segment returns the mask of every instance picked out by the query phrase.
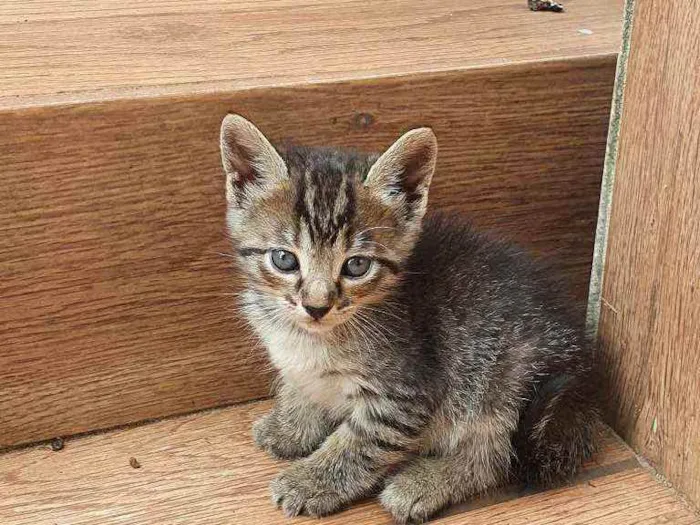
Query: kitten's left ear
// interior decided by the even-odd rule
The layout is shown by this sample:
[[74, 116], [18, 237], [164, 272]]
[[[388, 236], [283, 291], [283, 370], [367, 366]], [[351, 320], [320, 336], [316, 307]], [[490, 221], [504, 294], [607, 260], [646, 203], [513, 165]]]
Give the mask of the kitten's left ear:
[[258, 128], [240, 115], [230, 114], [223, 119], [220, 135], [220, 147], [223, 166], [226, 176], [226, 196], [229, 204], [240, 204], [246, 194], [250, 194], [255, 188], [262, 188], [275, 184], [286, 177], [287, 168], [282, 158]]
[[437, 140], [431, 128], [419, 128], [410, 131], [401, 136], [372, 166], [365, 180], [365, 186], [378, 193], [383, 201], [391, 205], [408, 205], [411, 216], [422, 216], [427, 205], [428, 190], [435, 168], [437, 156]]

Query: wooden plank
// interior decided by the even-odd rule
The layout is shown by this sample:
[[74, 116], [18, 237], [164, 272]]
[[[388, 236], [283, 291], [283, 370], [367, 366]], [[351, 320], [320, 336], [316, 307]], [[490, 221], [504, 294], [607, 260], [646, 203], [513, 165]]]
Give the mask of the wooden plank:
[[685, 9], [667, 9], [659, 2], [638, 1], [636, 5], [620, 133], [599, 328], [607, 370], [611, 420], [620, 433], [696, 504], [700, 505], [700, 333], [700, 54], [700, 7], [697, 2]]
[[426, 124], [433, 126], [440, 141], [440, 157], [431, 198], [431, 207], [471, 213], [479, 226], [497, 229], [537, 253], [548, 256], [571, 281], [582, 303], [586, 292], [614, 65], [613, 58], [569, 63], [547, 63], [396, 79], [245, 92], [181, 99], [166, 98], [13, 111], [0, 114], [0, 275], [0, 447], [265, 396], [267, 392], [262, 353], [254, 349], [233, 308], [236, 276], [219, 252], [226, 252], [223, 187], [217, 140], [221, 118], [231, 109], [244, 113], [275, 140], [290, 138], [306, 144], [348, 145], [370, 150], [384, 149], [406, 128]]
[[577, 0], [568, 4], [565, 14], [530, 13], [524, 0], [500, 0], [496, 2], [457, 2], [453, 0], [354, 1], [348, 0], [193, 0], [115, 1], [75, 0], [4, 0], [0, 20], [0, 109], [72, 102], [100, 101], [140, 96], [177, 95], [403, 75], [576, 57], [613, 56], [618, 52], [622, 0]]
[[[343, 513], [320, 520], [304, 518], [288, 520], [270, 503], [267, 485], [286, 463], [273, 460], [254, 447], [249, 437], [250, 423], [270, 407], [270, 403], [263, 402], [165, 421], [137, 428], [67, 441], [64, 450], [54, 453], [46, 445], [0, 455], [0, 521], [5, 525], [106, 525], [119, 523], [172, 524], [266, 523], [390, 524], [389, 516], [372, 499], [359, 503]], [[680, 503], [671, 490], [657, 483], [649, 473], [640, 467], [629, 450], [619, 439], [611, 434], [606, 437], [602, 451], [588, 463], [575, 484], [548, 492], [520, 493], [514, 489], [476, 500], [449, 511], [434, 523], [506, 524], [511, 525], [609, 525], [698, 524], [698, 520]], [[141, 465], [138, 470], [129, 466], [132, 456]]]

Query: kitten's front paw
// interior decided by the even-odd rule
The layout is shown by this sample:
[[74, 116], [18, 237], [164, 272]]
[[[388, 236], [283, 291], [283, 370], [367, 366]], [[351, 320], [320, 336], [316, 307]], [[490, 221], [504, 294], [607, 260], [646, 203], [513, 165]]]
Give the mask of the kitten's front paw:
[[285, 435], [273, 411], [255, 421], [252, 430], [254, 442], [262, 449], [266, 451], [273, 456], [280, 459], [294, 459], [307, 456], [311, 451], [297, 443]]
[[449, 495], [433, 486], [429, 479], [422, 479], [413, 472], [399, 472], [388, 484], [379, 497], [383, 507], [391, 513], [397, 523], [403, 524], [410, 523], [415, 524], [422, 523], [428, 520], [449, 503]]
[[302, 514], [319, 517], [338, 511], [346, 503], [335, 491], [330, 488], [330, 484], [324, 479], [324, 475], [317, 472], [306, 463], [301, 462], [293, 465], [272, 482], [271, 489], [273, 503], [282, 509], [286, 516], [293, 517]]

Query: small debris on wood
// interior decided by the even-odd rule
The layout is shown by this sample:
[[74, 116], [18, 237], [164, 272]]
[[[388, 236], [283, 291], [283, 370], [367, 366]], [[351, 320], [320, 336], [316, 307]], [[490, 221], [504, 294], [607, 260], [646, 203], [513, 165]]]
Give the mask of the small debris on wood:
[[592, 30], [583, 28], [582, 29], [578, 29], [578, 31], [580, 34], [587, 35], [592, 35], [594, 32]]
[[138, 460], [134, 457], [132, 457], [129, 459], [129, 463], [132, 468], [137, 469], [141, 467], [141, 465]]
[[528, 0], [529, 8], [533, 11], [541, 11], [560, 12], [564, 11], [563, 5], [558, 3], [553, 0]]
[[55, 451], [59, 451], [63, 449], [64, 447], [64, 442], [63, 438], [58, 437], [53, 439], [52, 438], [50, 445], [52, 450]]
[[353, 118], [353, 127], [360, 129], [366, 129], [372, 126], [375, 121], [375, 119], [373, 115], [369, 113], [356, 113]]

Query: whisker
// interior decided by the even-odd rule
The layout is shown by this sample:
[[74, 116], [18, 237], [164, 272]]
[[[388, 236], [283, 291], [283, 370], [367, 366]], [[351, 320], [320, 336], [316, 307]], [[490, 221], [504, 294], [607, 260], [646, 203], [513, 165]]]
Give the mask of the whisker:
[[[361, 329], [357, 332], [369, 336], [373, 342], [381, 344], [392, 344], [387, 336], [387, 327], [379, 325], [377, 322], [359, 310], [355, 312], [354, 321], [362, 322]], [[393, 336], [394, 334], [390, 332], [388, 335]]]
[[[401, 317], [401, 316], [390, 311], [386, 308], [381, 309], [379, 308], [375, 308], [371, 306], [367, 305], [362, 305], [358, 307], [358, 308], [385, 315], [387, 315], [401, 322], [405, 322], [405, 317]], [[396, 304], [397, 303], [384, 303], [388, 305]]]
[[398, 229], [394, 227], [382, 226], [374, 226], [376, 227], [371, 227], [367, 228], [356, 234], [357, 237], [359, 237], [366, 233], [370, 231], [383, 229], [390, 230], [396, 230]]
[[393, 250], [392, 250], [380, 242], [367, 240], [366, 241], [362, 241], [363, 246], [365, 244], [376, 245], [386, 250], [389, 254], [394, 254]]

